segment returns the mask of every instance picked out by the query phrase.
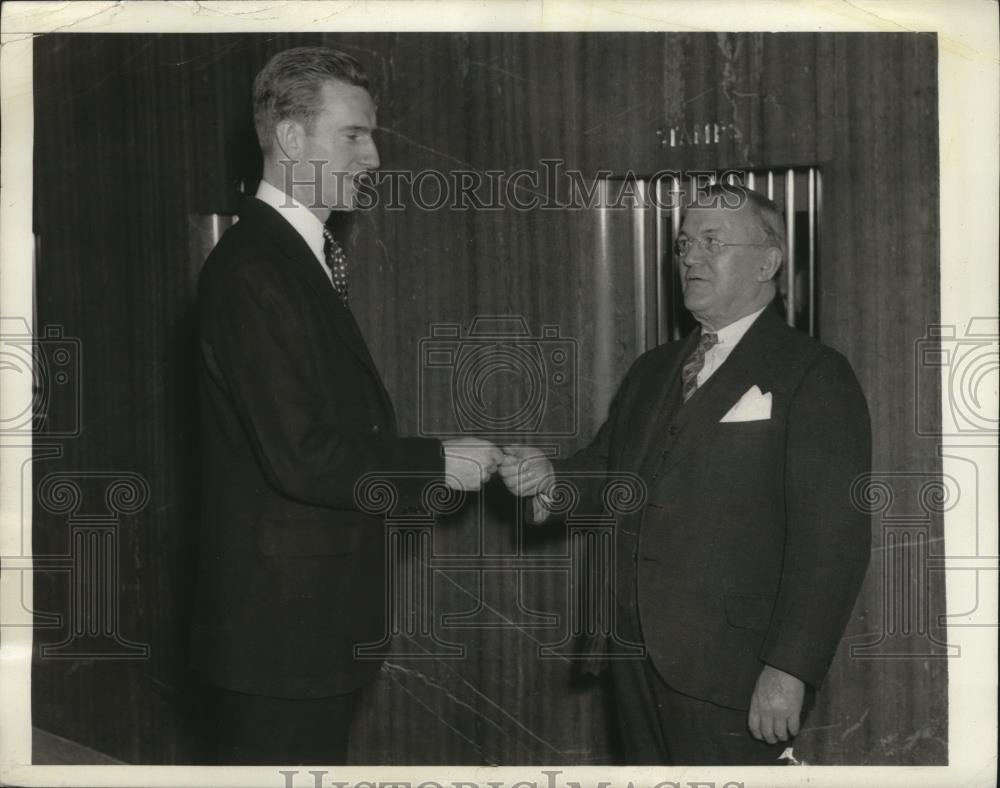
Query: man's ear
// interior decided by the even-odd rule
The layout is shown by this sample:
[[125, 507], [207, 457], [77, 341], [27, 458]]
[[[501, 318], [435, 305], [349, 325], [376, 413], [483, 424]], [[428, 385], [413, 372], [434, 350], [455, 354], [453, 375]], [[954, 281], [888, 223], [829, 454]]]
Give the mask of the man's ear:
[[759, 267], [757, 277], [758, 281], [763, 282], [770, 281], [776, 276], [781, 266], [781, 251], [773, 246], [767, 249], [764, 259]]
[[297, 161], [301, 158], [304, 147], [304, 129], [298, 122], [286, 118], [275, 125], [275, 141], [279, 149], [285, 157]]

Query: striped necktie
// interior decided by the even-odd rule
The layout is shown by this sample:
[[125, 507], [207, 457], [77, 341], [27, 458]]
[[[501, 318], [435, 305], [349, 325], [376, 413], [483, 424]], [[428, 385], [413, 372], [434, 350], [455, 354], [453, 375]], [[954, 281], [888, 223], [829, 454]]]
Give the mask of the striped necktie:
[[327, 228], [323, 228], [324, 242], [324, 256], [326, 265], [331, 270], [333, 286], [344, 304], [348, 304], [348, 272], [346, 256], [342, 248]]
[[712, 347], [718, 343], [718, 335], [714, 333], [702, 333], [698, 345], [685, 362], [682, 368], [683, 396], [685, 403], [691, 397], [697, 388], [697, 376], [704, 366], [706, 352]]

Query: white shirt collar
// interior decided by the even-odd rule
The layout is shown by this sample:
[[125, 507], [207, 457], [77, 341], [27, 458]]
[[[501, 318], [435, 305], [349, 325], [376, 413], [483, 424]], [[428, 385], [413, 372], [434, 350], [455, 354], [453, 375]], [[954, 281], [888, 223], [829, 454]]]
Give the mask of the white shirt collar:
[[305, 206], [286, 193], [262, 179], [255, 194], [256, 198], [261, 200], [277, 210], [302, 237], [327, 272], [325, 266], [323, 225], [317, 217]]
[[716, 333], [719, 346], [735, 346], [742, 338], [750, 327], [763, 312], [767, 308], [767, 304], [764, 307], [744, 317], [739, 319], [719, 330], [714, 332], [708, 332], [702, 327], [702, 334], [707, 333]]

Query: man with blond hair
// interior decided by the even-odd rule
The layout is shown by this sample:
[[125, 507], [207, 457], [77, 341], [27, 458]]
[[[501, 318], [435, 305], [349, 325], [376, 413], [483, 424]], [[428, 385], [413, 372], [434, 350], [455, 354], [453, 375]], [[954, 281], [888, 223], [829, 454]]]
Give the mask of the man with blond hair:
[[326, 47], [301, 47], [277, 53], [253, 82], [254, 119], [263, 156], [263, 180], [205, 264], [199, 284], [199, 371], [204, 429], [204, 510], [193, 648], [194, 665], [216, 695], [219, 764], [343, 764], [355, 695], [379, 672], [381, 658], [359, 659], [357, 646], [381, 642], [386, 618], [384, 525], [380, 519], [360, 512], [355, 501], [355, 484], [367, 473], [414, 479], [398, 483], [400, 506], [419, 506], [422, 484], [437, 477], [455, 489], [476, 490], [500, 462], [499, 449], [483, 441], [399, 437], [391, 401], [349, 305], [349, 267], [343, 243], [327, 226], [332, 213], [355, 210], [364, 177], [380, 165], [375, 141], [376, 113], [364, 71], [354, 58]]

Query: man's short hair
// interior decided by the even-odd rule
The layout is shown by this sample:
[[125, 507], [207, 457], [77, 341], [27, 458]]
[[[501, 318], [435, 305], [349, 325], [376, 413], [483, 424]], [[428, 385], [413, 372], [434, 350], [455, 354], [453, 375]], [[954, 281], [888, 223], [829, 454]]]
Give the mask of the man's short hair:
[[786, 226], [783, 214], [776, 204], [765, 195], [741, 185], [716, 183], [707, 188], [708, 202], [723, 207], [733, 207], [737, 205], [747, 208], [755, 221], [764, 233], [768, 242], [780, 251], [781, 256], [780, 265], [784, 264], [787, 258]]
[[281, 51], [273, 56], [256, 76], [253, 85], [253, 110], [255, 127], [261, 149], [266, 155], [272, 147], [275, 127], [279, 122], [290, 119], [301, 123], [308, 133], [312, 132], [315, 120], [321, 109], [320, 93], [324, 84], [331, 80], [369, 89], [368, 79], [361, 64], [349, 55], [327, 47], [298, 47]]

